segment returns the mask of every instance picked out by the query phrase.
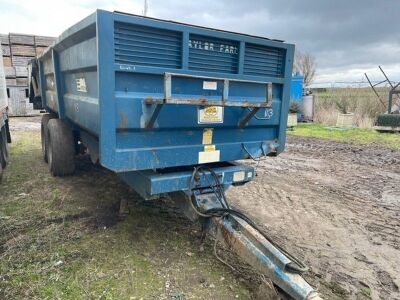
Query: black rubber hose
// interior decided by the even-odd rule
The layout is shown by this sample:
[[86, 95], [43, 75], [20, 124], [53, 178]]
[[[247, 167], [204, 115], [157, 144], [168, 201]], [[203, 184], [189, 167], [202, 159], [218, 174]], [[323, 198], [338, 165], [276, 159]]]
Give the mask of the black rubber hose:
[[307, 272], [308, 268], [303, 262], [293, 255], [276, 243], [266, 234], [262, 231], [256, 223], [255, 223], [248, 217], [244, 214], [238, 211], [233, 209], [219, 208], [211, 208], [213, 209], [206, 210], [203, 214], [209, 215], [213, 217], [221, 217], [228, 213], [229, 214], [234, 215], [238, 217], [246, 222], [255, 229], [267, 240], [275, 247], [282, 252], [285, 256], [289, 258], [294, 263], [290, 263], [285, 267], [291, 271], [297, 273], [302, 273]]
[[[281, 251], [285, 256], [289, 258], [292, 262], [286, 265], [286, 268], [293, 272], [298, 273], [303, 273], [307, 271], [308, 267], [299, 259], [290, 253], [272, 240], [267, 234], [262, 231], [256, 223], [252, 221], [249, 217], [242, 213], [234, 209], [231, 209], [226, 199], [224, 189], [219, 180], [218, 176], [215, 171], [208, 167], [204, 166], [195, 167], [190, 180], [189, 185], [189, 199], [195, 212], [202, 216], [213, 217], [222, 217], [227, 214], [231, 214], [236, 216], [240, 218], [246, 222], [256, 230], [267, 240], [275, 247]], [[215, 187], [219, 188], [216, 191], [212, 185], [211, 188], [216, 196], [222, 207], [220, 208], [213, 208], [202, 212], [198, 210], [198, 205], [193, 200], [192, 193], [194, 180], [196, 176], [196, 174], [200, 172], [200, 170], [208, 171], [212, 176], [215, 182]]]

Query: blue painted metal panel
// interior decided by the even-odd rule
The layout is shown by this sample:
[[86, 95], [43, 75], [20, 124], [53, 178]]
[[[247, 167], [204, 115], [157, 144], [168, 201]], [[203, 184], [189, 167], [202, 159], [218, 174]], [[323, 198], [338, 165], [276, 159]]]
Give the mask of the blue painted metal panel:
[[[149, 170], [118, 173], [122, 179], [138, 192], [144, 199], [149, 199], [157, 195], [179, 191], [188, 191], [188, 182], [189, 182], [193, 172], [193, 168], [189, 167], [178, 170], [168, 169], [159, 171]], [[221, 184], [225, 186], [229, 186], [233, 184], [243, 184], [252, 180], [255, 175], [254, 167], [248, 165], [244, 165], [231, 163], [227, 163], [220, 165], [209, 165], [220, 179]], [[196, 184], [196, 188], [204, 187], [208, 187], [213, 180], [210, 173], [206, 172], [205, 173]], [[235, 172], [243, 172], [243, 178], [234, 182], [233, 176]]]
[[[292, 101], [297, 102], [301, 107], [303, 95], [303, 76], [298, 73], [297, 73], [292, 76], [290, 92], [290, 101]], [[304, 119], [302, 112], [297, 112], [297, 117], [298, 121], [303, 121]]]
[[291, 85], [290, 100], [293, 101], [299, 102], [302, 100], [303, 92], [303, 76], [297, 73], [292, 76]]
[[188, 48], [189, 46], [189, 69], [210, 72], [232, 73], [233, 74], [237, 73], [238, 68], [239, 48], [239, 42], [215, 38], [192, 34], [189, 37]]
[[264, 76], [283, 77], [284, 66], [285, 50], [280, 48], [263, 46], [252, 44], [246, 44], [245, 50], [244, 63], [244, 74], [259, 76]]
[[[213, 128], [212, 145], [219, 154], [219, 161], [235, 160], [266, 155], [270, 151], [282, 151], [284, 146], [294, 45], [261, 38], [141, 17], [99, 10], [62, 34], [52, 50], [40, 58], [46, 107], [50, 110], [64, 112], [66, 120], [76, 128], [87, 131], [99, 138], [100, 163], [109, 169], [120, 172], [200, 164], [199, 152], [204, 152], [203, 128]], [[223, 120], [219, 123], [199, 123], [199, 111], [203, 108], [199, 103], [190, 105], [164, 104], [151, 128], [145, 128], [157, 105], [147, 103], [156, 99], [166, 99], [165, 73], [171, 73], [195, 76], [206, 76], [212, 79], [171, 76], [171, 98], [180, 100], [191, 99], [220, 101], [227, 100], [240, 106], [227, 106], [223, 108]], [[271, 107], [263, 107], [242, 127], [238, 125], [250, 112], [248, 106], [265, 103], [269, 95], [266, 82], [271, 82], [272, 98]], [[215, 82], [215, 88], [205, 88], [207, 81]]]
[[181, 49], [182, 47], [181, 34], [176, 31], [162, 30], [144, 26], [128, 24], [120, 22], [116, 22], [114, 26], [115, 44], [115, 62], [117, 63], [135, 65], [175, 68], [181, 68]]

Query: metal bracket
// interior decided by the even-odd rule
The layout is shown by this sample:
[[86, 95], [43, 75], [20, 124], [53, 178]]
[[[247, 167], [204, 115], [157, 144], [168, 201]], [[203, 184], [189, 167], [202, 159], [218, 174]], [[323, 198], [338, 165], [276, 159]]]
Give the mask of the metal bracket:
[[249, 113], [243, 118], [240, 120], [239, 125], [240, 128], [244, 128], [246, 125], [253, 117], [258, 111], [261, 108], [257, 107], [254, 107], [256, 108], [251, 109]]
[[[268, 108], [272, 106], [272, 100], [273, 96], [272, 93], [273, 87], [272, 82], [264, 82], [245, 80], [231, 80], [237, 82], [246, 82], [264, 84], [266, 85], [266, 97], [264, 102], [238, 101], [229, 101], [229, 91], [230, 79], [224, 78], [216, 78], [204, 76], [200, 76], [170, 73], [166, 72], [164, 76], [164, 99], [155, 99], [151, 98], [145, 99], [145, 104], [148, 105], [157, 105], [156, 106], [151, 116], [145, 124], [145, 128], [148, 129], [152, 128], [164, 104], [186, 105], [203, 106], [212, 106], [235, 107], [242, 107], [253, 108], [239, 123], [239, 127], [243, 128], [248, 122], [257, 112], [261, 108]], [[172, 98], [172, 76], [179, 77], [183, 77], [205, 79], [220, 81], [223, 80], [223, 89], [221, 97], [221, 100], [208, 100], [203, 98], [195, 99]]]
[[153, 127], [155, 122], [158, 117], [161, 110], [164, 104], [164, 101], [155, 101], [151, 99], [146, 99], [145, 102], [146, 105], [151, 105], [155, 104], [156, 105], [150, 117], [145, 124], [145, 128], [148, 129], [154, 128]]
[[[240, 80], [224, 78], [216, 78], [205, 76], [199, 76], [183, 74], [171, 73], [166, 72], [164, 76], [164, 103], [167, 104], [197, 105], [208, 106], [222, 106], [245, 107], [271, 107], [272, 103], [272, 82], [266, 82], [246, 80]], [[223, 91], [221, 96], [221, 100], [208, 100], [203, 98], [197, 99], [192, 99], [172, 98], [172, 89], [171, 85], [173, 76], [176, 77], [180, 77], [202, 79], [212, 80], [219, 81], [223, 81]], [[266, 85], [266, 98], [264, 102], [238, 101], [229, 101], [229, 87], [230, 81], [238, 82], [242, 82], [264, 84]]]

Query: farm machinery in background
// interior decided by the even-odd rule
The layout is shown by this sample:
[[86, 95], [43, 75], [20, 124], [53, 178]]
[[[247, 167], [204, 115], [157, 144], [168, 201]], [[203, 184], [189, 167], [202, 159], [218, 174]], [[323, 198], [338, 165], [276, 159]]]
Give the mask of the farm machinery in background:
[[[380, 65], [379, 68], [383, 75], [385, 79], [373, 85], [366, 73], [364, 73], [372, 89], [380, 102], [387, 111], [388, 112], [380, 114], [376, 117], [374, 129], [380, 132], [400, 132], [400, 82], [396, 84], [390, 80], [384, 71]], [[381, 96], [376, 89], [377, 85], [378, 86], [382, 84], [388, 84], [390, 87], [387, 104], [384, 102], [386, 102]]]

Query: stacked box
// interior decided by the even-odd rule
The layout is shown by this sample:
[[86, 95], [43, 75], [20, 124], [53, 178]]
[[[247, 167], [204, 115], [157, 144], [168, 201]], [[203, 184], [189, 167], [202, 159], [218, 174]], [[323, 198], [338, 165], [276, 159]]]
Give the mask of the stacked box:
[[11, 50], [10, 52], [10, 47], [11, 46], [2, 44], [1, 48], [3, 57], [7, 57], [10, 56]]
[[10, 44], [15, 45], [13, 44], [25, 45], [29, 45], [34, 46], [34, 37], [33, 35], [17, 34], [11, 33], [10, 32], [9, 37]]
[[20, 108], [25, 105], [29, 105], [29, 101], [21, 95], [25, 95], [25, 91], [28, 87], [29, 81], [27, 68], [29, 61], [36, 57], [41, 56], [45, 51], [56, 39], [52, 37], [28, 35], [29, 34], [19, 34], [11, 33], [9, 34], [0, 34], [1, 52], [3, 56], [3, 61], [6, 78], [6, 84], [10, 94], [9, 102], [10, 110], [14, 112], [13, 115], [18, 115], [25, 114], [28, 110]]
[[4, 67], [11, 67], [12, 65], [11, 58], [9, 57], [3, 57], [3, 63]]
[[0, 43], [3, 45], [9, 45], [9, 35], [5, 34], [0, 34]]
[[36, 49], [36, 57], [38, 57], [42, 55], [48, 47], [44, 46], [37, 46]]
[[6, 78], [6, 86], [8, 87], [12, 86], [16, 86], [17, 84], [16, 78]]
[[33, 57], [36, 55], [36, 52], [34, 47], [33, 46], [21, 45], [12, 45], [11, 48], [11, 52], [13, 56]]

